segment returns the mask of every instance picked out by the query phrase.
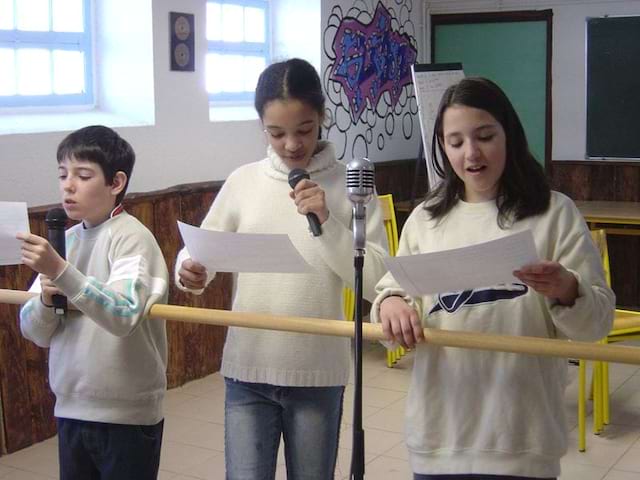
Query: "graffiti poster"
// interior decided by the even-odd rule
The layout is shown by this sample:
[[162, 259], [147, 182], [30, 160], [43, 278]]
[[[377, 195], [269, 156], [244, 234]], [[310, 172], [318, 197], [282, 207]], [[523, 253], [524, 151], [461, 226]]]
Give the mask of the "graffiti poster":
[[323, 34], [323, 45], [326, 65], [323, 71], [323, 80], [327, 96], [327, 106], [325, 122], [328, 138], [335, 143], [338, 157], [343, 160], [383, 152], [378, 158], [396, 159], [395, 152], [388, 151], [392, 142], [405, 141], [420, 136], [417, 104], [411, 80], [411, 66], [417, 61], [417, 46], [414, 20], [414, 1], [398, 0], [383, 2], [356, 0], [345, 10], [340, 4], [334, 5], [329, 13]]

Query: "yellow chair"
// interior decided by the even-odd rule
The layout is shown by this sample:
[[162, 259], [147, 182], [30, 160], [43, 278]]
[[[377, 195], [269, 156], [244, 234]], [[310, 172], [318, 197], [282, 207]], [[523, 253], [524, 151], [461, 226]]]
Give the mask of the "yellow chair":
[[[610, 421], [609, 388], [609, 367], [608, 362], [595, 361], [593, 367], [591, 393], [593, 405], [593, 432], [598, 435]], [[616, 309], [613, 326], [609, 334], [599, 342], [604, 344], [636, 339], [640, 339], [640, 312], [620, 309]], [[579, 388], [578, 409], [579, 431], [579, 451], [584, 452], [586, 448], [586, 360], [579, 360]], [[607, 283], [611, 284], [610, 266], [606, 234], [605, 229], [591, 230], [592, 238], [600, 253]]]
[[[383, 222], [387, 236], [389, 253], [392, 257], [396, 255], [398, 248], [398, 232], [394, 207], [392, 194], [386, 194], [377, 196], [383, 211]], [[343, 290], [343, 310], [345, 319], [353, 321], [355, 309], [355, 292], [346, 286]], [[397, 349], [391, 350], [387, 350], [387, 366], [392, 367], [406, 352], [405, 348], [399, 347]]]

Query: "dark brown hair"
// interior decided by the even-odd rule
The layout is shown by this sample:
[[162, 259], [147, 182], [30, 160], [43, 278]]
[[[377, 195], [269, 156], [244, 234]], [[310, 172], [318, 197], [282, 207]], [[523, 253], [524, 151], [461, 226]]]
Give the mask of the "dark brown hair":
[[443, 180], [433, 191], [428, 194], [425, 208], [436, 220], [447, 214], [460, 199], [464, 198], [465, 184], [455, 173], [451, 166], [443, 145], [443, 119], [445, 111], [454, 104], [484, 110], [493, 116], [500, 124], [504, 130], [506, 139], [506, 160], [504, 172], [499, 180], [496, 202], [498, 209], [498, 223], [501, 228], [512, 222], [543, 213], [548, 209], [550, 201], [550, 188], [542, 167], [536, 160], [530, 151], [522, 123], [507, 96], [495, 83], [487, 79], [478, 77], [469, 77], [448, 88], [443, 95], [436, 118], [432, 146], [432, 159], [436, 158], [436, 151], [440, 154], [443, 161], [443, 167], [439, 173]]

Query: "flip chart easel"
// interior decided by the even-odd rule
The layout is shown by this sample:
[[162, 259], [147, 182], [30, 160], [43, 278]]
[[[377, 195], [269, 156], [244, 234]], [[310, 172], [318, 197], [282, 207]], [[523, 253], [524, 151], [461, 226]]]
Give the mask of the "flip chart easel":
[[[429, 190], [435, 187], [442, 177], [437, 173], [442, 170], [441, 158], [432, 158], [432, 143], [435, 120], [440, 102], [443, 94], [447, 88], [465, 77], [461, 63], [443, 63], [441, 64], [416, 64], [412, 66], [412, 75], [415, 95], [417, 100], [422, 139], [421, 149], [416, 162], [420, 162], [423, 157], [426, 163], [429, 186]], [[416, 165], [416, 174], [418, 169]]]

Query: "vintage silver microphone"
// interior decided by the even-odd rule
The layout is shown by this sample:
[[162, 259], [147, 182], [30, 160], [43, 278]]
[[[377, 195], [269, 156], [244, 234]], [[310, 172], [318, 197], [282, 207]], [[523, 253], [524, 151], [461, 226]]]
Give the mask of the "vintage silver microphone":
[[362, 349], [363, 337], [362, 332], [363, 308], [363, 272], [366, 237], [366, 205], [372, 198], [374, 191], [374, 166], [367, 158], [357, 158], [348, 162], [346, 170], [346, 185], [348, 198], [353, 203], [353, 215], [352, 224], [354, 239], [355, 298], [354, 339], [354, 397], [352, 458], [350, 480], [362, 480], [364, 476], [364, 467], [365, 436], [362, 424]]
[[365, 205], [371, 200], [374, 192], [374, 165], [366, 158], [357, 158], [352, 160], [347, 164], [346, 177], [346, 185], [348, 198], [353, 203], [353, 219], [354, 249], [357, 251], [364, 251], [366, 240], [366, 209]]

